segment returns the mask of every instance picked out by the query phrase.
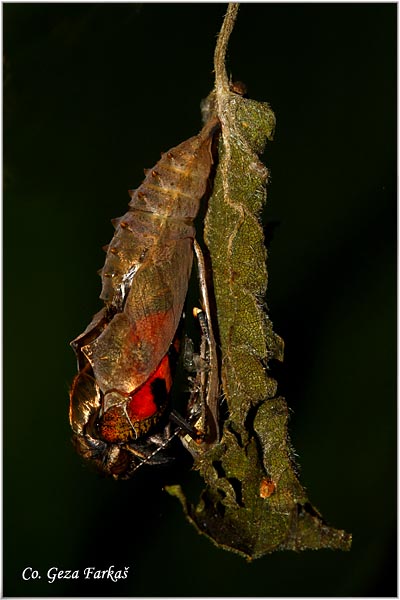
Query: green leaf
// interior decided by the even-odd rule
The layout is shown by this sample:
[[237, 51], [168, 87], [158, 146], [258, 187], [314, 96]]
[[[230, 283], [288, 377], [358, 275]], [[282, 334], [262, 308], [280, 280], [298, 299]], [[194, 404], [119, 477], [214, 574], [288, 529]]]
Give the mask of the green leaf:
[[[260, 219], [260, 213], [265, 203], [268, 171], [259, 158], [267, 141], [272, 141], [275, 124], [275, 116], [268, 104], [247, 99], [229, 90], [224, 66], [216, 63], [216, 88], [207, 105], [214, 106], [221, 123], [217, 171], [205, 221], [204, 239], [210, 255], [220, 344], [222, 389], [228, 411], [220, 442], [197, 458], [195, 464], [206, 485], [197, 506], [190, 506], [180, 486], [170, 486], [167, 491], [179, 498], [191, 523], [218, 546], [253, 559], [276, 550], [297, 550], [326, 548], [348, 550], [351, 545], [351, 535], [329, 527], [309, 501], [298, 479], [287, 431], [288, 409], [284, 399], [276, 396], [277, 382], [269, 375], [268, 364], [271, 359], [283, 360], [283, 341], [273, 330], [264, 302], [267, 285], [266, 251]], [[221, 35], [226, 50], [227, 38], [233, 26], [232, 15], [234, 5], [230, 5], [227, 17], [230, 21], [228, 35], [224, 24]], [[216, 60], [224, 60], [225, 53], [217, 45]]]

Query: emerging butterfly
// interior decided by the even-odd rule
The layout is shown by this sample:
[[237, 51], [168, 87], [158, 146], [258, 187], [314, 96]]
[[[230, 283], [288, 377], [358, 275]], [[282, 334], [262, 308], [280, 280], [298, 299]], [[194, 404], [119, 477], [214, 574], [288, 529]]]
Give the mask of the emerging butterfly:
[[101, 298], [105, 305], [94, 317], [84, 332], [71, 342], [77, 357], [78, 371], [70, 392], [70, 421], [74, 434], [74, 444], [81, 455], [93, 461], [102, 471], [115, 477], [128, 477], [140, 464], [160, 462], [159, 448], [165, 446], [169, 434], [169, 422], [160, 428], [161, 420], [169, 405], [174, 365], [179, 344], [177, 332], [182, 313], [192, 266], [195, 231], [193, 221], [199, 210], [201, 200], [205, 193], [213, 161], [211, 149], [213, 137], [219, 126], [218, 120], [212, 117], [198, 134], [162, 155], [156, 166], [146, 172], [146, 178], [138, 189], [130, 192], [129, 210], [123, 217], [113, 220], [115, 234], [107, 249], [106, 261], [101, 271], [102, 287]]

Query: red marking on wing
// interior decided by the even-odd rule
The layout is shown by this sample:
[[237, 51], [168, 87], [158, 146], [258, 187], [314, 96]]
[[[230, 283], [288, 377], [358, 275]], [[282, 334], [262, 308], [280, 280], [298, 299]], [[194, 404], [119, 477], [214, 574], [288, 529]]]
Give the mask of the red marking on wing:
[[145, 434], [164, 412], [168, 402], [168, 396], [172, 386], [172, 378], [168, 353], [156, 369], [142, 386], [130, 394], [126, 401], [126, 407], [119, 405], [114, 405], [105, 412], [99, 423], [99, 433], [102, 439], [110, 443], [123, 443]]
[[166, 355], [154, 373], [149, 378], [146, 383], [133, 393], [128, 402], [127, 411], [130, 419], [135, 422], [145, 419], [155, 414], [159, 411], [160, 407], [157, 402], [153, 385], [156, 379], [164, 381], [166, 394], [168, 394], [172, 385], [172, 380], [168, 355]]

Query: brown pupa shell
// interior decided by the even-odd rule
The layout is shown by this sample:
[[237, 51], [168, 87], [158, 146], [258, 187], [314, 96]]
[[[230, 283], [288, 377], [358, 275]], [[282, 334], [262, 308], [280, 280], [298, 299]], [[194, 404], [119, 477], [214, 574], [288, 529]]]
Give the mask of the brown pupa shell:
[[[193, 222], [206, 189], [212, 163], [211, 146], [212, 138], [218, 122], [214, 119], [206, 124], [200, 133], [165, 153], [155, 167], [149, 170], [141, 186], [132, 193], [128, 212], [115, 222], [116, 230], [108, 249], [105, 264], [102, 270], [102, 298], [106, 305], [94, 318], [83, 334], [71, 342], [78, 356], [80, 368], [89, 360], [96, 383], [105, 397], [103, 407], [104, 412], [115, 403], [115, 392], [126, 396], [143, 384], [165, 356], [176, 332], [182, 312], [192, 265], [194, 231]], [[110, 400], [107, 405], [107, 392]]]

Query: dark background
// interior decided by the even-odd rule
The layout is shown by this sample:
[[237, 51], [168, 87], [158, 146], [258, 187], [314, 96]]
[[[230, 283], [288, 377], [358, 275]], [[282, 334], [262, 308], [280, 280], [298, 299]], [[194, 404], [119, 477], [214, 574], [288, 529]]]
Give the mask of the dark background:
[[[11, 596], [199, 596], [381, 596], [396, 594], [396, 4], [243, 4], [230, 45], [230, 67], [234, 78], [246, 81], [251, 98], [269, 101], [277, 116], [277, 133], [264, 158], [272, 173], [265, 222], [277, 224], [270, 246], [268, 303], [276, 331], [286, 340], [286, 361], [279, 380], [292, 411], [291, 434], [302, 467], [301, 478], [312, 501], [332, 525], [354, 533], [352, 552], [275, 553], [249, 564], [239, 557], [218, 549], [185, 522], [180, 506], [161, 489], [174, 476], [152, 473], [124, 483], [103, 479], [84, 466], [71, 447], [68, 419], [68, 388], [75, 372], [75, 359], [68, 342], [84, 329], [99, 307], [100, 280], [95, 273], [105, 259], [101, 247], [113, 237], [110, 219], [126, 212], [127, 190], [141, 183], [144, 167], [155, 165], [161, 153], [196, 133], [200, 127], [199, 102], [213, 86], [212, 59], [215, 40], [226, 4], [3, 4], [4, 63], [4, 594]], [[129, 579], [117, 583], [74, 581], [45, 582], [47, 569], [105, 568], [130, 566]], [[21, 571], [28, 565], [40, 571], [42, 580], [22, 582]], [[179, 480], [195, 487], [195, 474], [186, 473]]]

